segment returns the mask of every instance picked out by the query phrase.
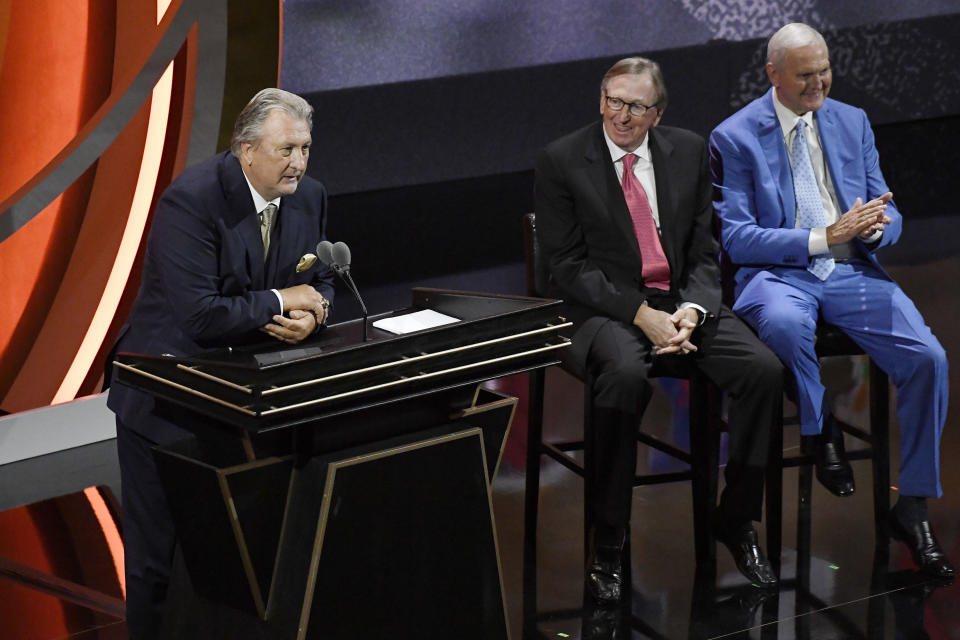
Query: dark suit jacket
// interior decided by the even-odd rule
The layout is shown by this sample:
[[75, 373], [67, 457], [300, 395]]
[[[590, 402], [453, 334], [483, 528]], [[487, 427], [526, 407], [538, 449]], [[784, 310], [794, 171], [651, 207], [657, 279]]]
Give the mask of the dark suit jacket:
[[[809, 263], [808, 247], [809, 229], [795, 227], [796, 204], [791, 170], [781, 127], [774, 108], [772, 88], [765, 95], [753, 101], [719, 125], [710, 136], [712, 168], [718, 196], [716, 207], [722, 226], [722, 241], [724, 249], [734, 263], [741, 265], [736, 276], [738, 295], [749, 278], [759, 271], [776, 266], [806, 268]], [[850, 208], [858, 196], [865, 202], [881, 195], [889, 190], [881, 172], [872, 130], [864, 110], [828, 98], [815, 115], [825, 159], [842, 213]], [[879, 241], [868, 246], [856, 238], [853, 244], [882, 272], [873, 252], [898, 240], [902, 227], [902, 217], [892, 200], [885, 212], [891, 219]]]
[[[268, 340], [272, 340], [257, 330], [280, 311], [276, 295], [269, 289], [280, 289], [300, 284], [312, 284], [325, 298], [333, 300], [333, 272], [319, 263], [299, 274], [295, 268], [302, 255], [315, 252], [317, 243], [325, 237], [326, 193], [322, 184], [305, 176], [294, 194], [282, 197], [268, 257], [265, 263], [259, 225], [250, 191], [237, 159], [227, 151], [183, 172], [165, 192], [158, 202], [147, 243], [141, 286], [131, 312], [114, 350], [159, 355], [188, 356], [207, 349]], [[107, 403], [125, 425], [156, 442], [169, 442], [186, 434], [152, 414], [153, 402], [149, 395], [118, 384], [111, 388]]]
[[[550, 268], [550, 295], [565, 300], [565, 315], [574, 322], [576, 331], [571, 358], [576, 365], [582, 366], [594, 334], [608, 318], [631, 324], [639, 307], [647, 298], [642, 279], [642, 261], [627, 205], [602, 133], [602, 122], [595, 122], [550, 144], [540, 154], [536, 163], [535, 200], [538, 235], [542, 253]], [[712, 231], [713, 211], [705, 141], [693, 132], [659, 125], [648, 132], [657, 188], [657, 203], [661, 226], [661, 243], [671, 268], [671, 295], [678, 301], [697, 303], [714, 316], [719, 310], [721, 297], [716, 243]]]

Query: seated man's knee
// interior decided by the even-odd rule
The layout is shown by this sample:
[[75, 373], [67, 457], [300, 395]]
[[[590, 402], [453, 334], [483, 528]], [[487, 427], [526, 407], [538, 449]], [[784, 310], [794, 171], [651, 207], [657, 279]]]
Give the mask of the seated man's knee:
[[907, 350], [908, 354], [907, 360], [913, 364], [913, 368], [916, 373], [927, 373], [934, 376], [946, 374], [948, 365], [945, 351], [939, 343], [935, 340], [932, 342], [922, 343], [915, 347]]
[[758, 319], [757, 330], [759, 334], [766, 342], [768, 338], [782, 338], [812, 336], [816, 333], [816, 322], [807, 315], [790, 306], [782, 305], [768, 305], [764, 310], [762, 316]]
[[807, 315], [789, 307], [781, 308], [771, 305], [759, 320], [755, 329], [761, 341], [770, 347], [785, 363], [789, 364], [802, 357], [806, 353], [811, 352], [815, 343], [816, 329], [816, 322]]
[[625, 361], [607, 362], [596, 374], [593, 383], [594, 400], [597, 405], [603, 407], [628, 409], [639, 404], [649, 385], [646, 368], [642, 363]]
[[783, 364], [776, 354], [764, 345], [758, 345], [750, 360], [749, 376], [752, 384], [775, 393], [782, 388], [785, 374], [785, 370]]

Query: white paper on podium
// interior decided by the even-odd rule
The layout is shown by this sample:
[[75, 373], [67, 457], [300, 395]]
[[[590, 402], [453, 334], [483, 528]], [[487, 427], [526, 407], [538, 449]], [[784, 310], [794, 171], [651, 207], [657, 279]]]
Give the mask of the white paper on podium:
[[459, 319], [428, 309], [399, 316], [395, 316], [378, 320], [373, 322], [374, 327], [396, 334], [404, 334], [453, 323], [459, 322]]

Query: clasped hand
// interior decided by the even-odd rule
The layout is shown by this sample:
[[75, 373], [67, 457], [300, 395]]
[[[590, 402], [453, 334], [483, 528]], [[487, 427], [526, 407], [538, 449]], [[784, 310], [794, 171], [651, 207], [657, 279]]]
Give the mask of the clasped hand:
[[283, 342], [290, 344], [298, 343], [313, 333], [317, 325], [314, 314], [304, 310], [294, 309], [289, 311], [289, 318], [279, 315], [273, 316], [273, 322], [263, 326], [260, 330], [269, 335]]
[[857, 198], [853, 206], [834, 223], [826, 228], [828, 245], [841, 244], [847, 242], [857, 236], [864, 240], [868, 239], [875, 233], [882, 230], [891, 222], [891, 218], [883, 213], [892, 197], [892, 193], [888, 192], [864, 204], [861, 198]]
[[279, 315], [272, 316], [274, 321], [265, 325], [259, 330], [285, 343], [294, 344], [301, 341], [313, 333], [317, 326], [321, 324], [326, 320], [328, 309], [324, 304], [325, 300], [322, 295], [309, 285], [299, 285], [280, 290], [284, 308], [288, 311], [289, 318]]
[[672, 315], [643, 304], [638, 310], [634, 320], [634, 325], [640, 328], [653, 345], [657, 355], [674, 354], [686, 354], [697, 351], [697, 347], [689, 341], [697, 325], [697, 310], [692, 307], [676, 311]]

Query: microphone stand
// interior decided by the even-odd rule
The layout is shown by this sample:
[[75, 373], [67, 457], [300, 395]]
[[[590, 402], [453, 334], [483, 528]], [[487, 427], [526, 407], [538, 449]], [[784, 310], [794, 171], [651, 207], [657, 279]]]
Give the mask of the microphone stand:
[[343, 266], [334, 264], [333, 267], [335, 271], [355, 297], [360, 305], [362, 314], [362, 338], [364, 342], [368, 341], [367, 323], [368, 319], [368, 312], [350, 273], [349, 266]]

